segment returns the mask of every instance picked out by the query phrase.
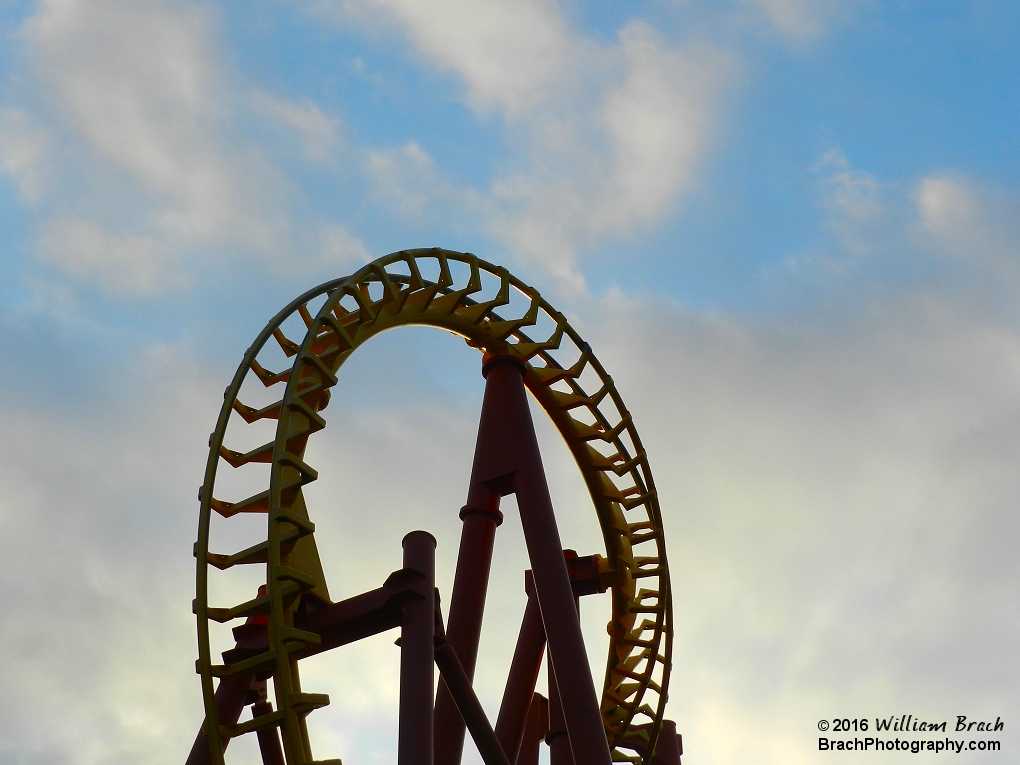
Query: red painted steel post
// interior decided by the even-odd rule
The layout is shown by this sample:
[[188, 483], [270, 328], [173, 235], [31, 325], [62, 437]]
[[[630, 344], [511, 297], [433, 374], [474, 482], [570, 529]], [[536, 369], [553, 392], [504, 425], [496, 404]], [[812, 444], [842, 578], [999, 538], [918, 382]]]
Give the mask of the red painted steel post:
[[398, 750], [398, 765], [433, 765], [433, 719], [435, 594], [434, 569], [436, 539], [425, 531], [413, 531], [403, 538], [403, 567], [406, 574], [417, 578], [416, 597], [405, 603], [402, 610]]
[[561, 696], [559, 692], [552, 661], [550, 660], [547, 667], [549, 699], [549, 728], [545, 740], [550, 749], [550, 765], [575, 765], [564, 717]]
[[[476, 662], [496, 528], [502, 523], [503, 516], [499, 509], [500, 498], [511, 490], [507, 475], [513, 471], [512, 461], [501, 447], [509, 424], [502, 393], [487, 380], [480, 419], [467, 503], [460, 513], [463, 524], [462, 533], [447, 625], [447, 639], [456, 652], [469, 679], [473, 679]], [[435, 765], [460, 765], [465, 735], [465, 724], [446, 686], [445, 680], [441, 680], [437, 692], [435, 714]]]
[[[233, 725], [238, 722], [246, 700], [246, 696], [254, 679], [254, 673], [239, 673], [239, 674], [225, 677], [220, 680], [215, 693], [215, 705], [219, 725]], [[185, 765], [209, 765], [212, 761], [210, 744], [203, 727], [197, 736]], [[223, 750], [225, 751], [231, 739], [221, 736]]]
[[505, 418], [511, 426], [505, 433], [503, 450], [515, 456], [516, 470], [513, 474], [513, 483], [544, 622], [550, 657], [555, 666], [559, 687], [563, 689], [563, 711], [574, 760], [585, 765], [611, 765], [611, 758], [588, 662], [573, 592], [566, 565], [523, 380], [523, 364], [506, 356], [488, 361], [486, 395], [498, 390], [505, 408]]
[[528, 722], [530, 709], [541, 666], [546, 642], [541, 613], [529, 571], [526, 587], [529, 598], [497, 720], [495, 733], [511, 764], [517, 759]]
[[[449, 615], [448, 639], [456, 652], [469, 678], [473, 678], [496, 528], [502, 521], [502, 515], [498, 509], [499, 495], [495, 494], [488, 508], [464, 507], [461, 512], [463, 527]], [[465, 725], [444, 681], [441, 679], [437, 693], [435, 712], [435, 765], [460, 765], [465, 733]]]
[[[263, 765], [285, 765], [284, 755], [277, 727], [259, 729], [256, 733], [260, 751], [262, 757]], [[261, 700], [253, 705], [252, 711], [253, 717], [261, 716], [272, 713], [273, 709], [272, 704], [266, 700]]]
[[654, 764], [659, 765], [681, 765], [682, 746], [680, 738], [674, 721], [664, 719], [662, 723], [657, 743], [656, 743]]
[[[546, 741], [550, 748], [550, 765], [575, 765], [564, 717], [562, 696], [558, 685], [553, 661], [551, 655], [547, 664], [549, 699], [549, 730], [546, 737]], [[577, 553], [573, 550], [563, 550], [564, 560], [577, 559]], [[579, 616], [580, 605], [579, 597], [574, 596], [574, 606]]]
[[472, 737], [485, 765], [511, 765], [497, 739], [483, 708], [478, 700], [471, 683], [453, 648], [445, 638], [441, 637], [436, 641], [435, 660], [463, 720]]
[[534, 693], [529, 708], [526, 728], [521, 747], [514, 765], [539, 765], [539, 758], [540, 746], [549, 731], [549, 704], [547, 699], [540, 694]]

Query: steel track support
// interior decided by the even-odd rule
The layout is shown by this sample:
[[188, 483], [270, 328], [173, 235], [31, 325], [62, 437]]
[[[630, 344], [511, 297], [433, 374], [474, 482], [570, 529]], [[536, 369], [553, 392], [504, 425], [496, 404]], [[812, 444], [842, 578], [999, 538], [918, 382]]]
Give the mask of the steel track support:
[[[286, 765], [278, 729], [277, 727], [259, 729], [256, 733], [263, 765]], [[272, 705], [266, 698], [262, 698], [252, 706], [253, 718], [273, 713]], [[265, 681], [261, 681], [260, 695], [265, 695]]]
[[435, 661], [435, 537], [423, 531], [413, 531], [403, 538], [403, 573], [409, 577], [415, 577], [415, 596], [402, 606], [398, 746], [398, 765], [433, 765], [433, 696]]
[[[254, 681], [254, 673], [239, 673], [221, 678], [215, 693], [215, 706], [218, 718], [217, 723], [222, 726], [236, 725], [246, 702], [246, 696]], [[212, 765], [211, 745], [204, 728], [211, 722], [207, 719], [197, 736], [185, 765]], [[231, 739], [221, 735], [223, 752]]]
[[513, 473], [513, 482], [544, 624], [550, 660], [555, 672], [565, 724], [574, 761], [586, 765], [610, 765], [611, 757], [587, 658], [573, 591], [556, 522], [523, 380], [524, 365], [507, 357], [498, 357], [489, 361], [488, 380], [497, 379], [510, 418], [516, 426], [513, 430], [519, 468]]
[[529, 597], [495, 728], [495, 733], [511, 764], [518, 759], [529, 718], [529, 711], [533, 703], [533, 697], [541, 667], [546, 641], [540, 606], [534, 590], [533, 578], [529, 570], [525, 587]]
[[[549, 728], [545, 738], [550, 750], [550, 765], [576, 765], [570, 742], [563, 709], [563, 698], [557, 678], [554, 663], [550, 654], [547, 667], [549, 700]], [[564, 556], [566, 561], [577, 560], [577, 554], [572, 550], [564, 550]], [[575, 593], [574, 600], [574, 607], [578, 614], [580, 606], [579, 599]]]
[[549, 701], [539, 693], [534, 693], [530, 704], [525, 731], [515, 765], [539, 765], [540, 747], [549, 731]]
[[[463, 527], [447, 625], [447, 640], [454, 649], [469, 680], [473, 679], [484, 610], [496, 528], [502, 523], [503, 516], [499, 509], [500, 497], [512, 491], [508, 475], [514, 469], [500, 449], [504, 435], [511, 426], [501, 389], [486, 382], [467, 501], [460, 513]], [[440, 682], [437, 694], [435, 713], [435, 765], [460, 765], [465, 737], [465, 724], [444, 678]]]
[[[485, 357], [482, 370], [486, 383], [470, 487], [466, 509], [495, 510], [500, 496], [515, 492], [552, 661], [561, 687], [565, 689], [564, 720], [574, 760], [585, 765], [611, 765], [610, 753], [589, 668], [575, 602], [556, 522], [523, 380], [526, 367], [520, 359], [510, 356]], [[464, 649], [451, 639], [469, 679], [473, 674], [484, 603], [484, 590], [475, 596], [473, 612], [457, 609], [458, 587], [462, 587], [461, 563], [459, 559], [450, 617], [451, 633], [465, 623], [471, 626], [458, 636], [464, 643]], [[445, 696], [441, 694], [437, 703], [436, 765], [459, 765], [463, 747], [464, 721], [441, 715]], [[487, 584], [491, 554], [491, 540], [485, 549], [462, 550], [477, 567], [473, 587]]]

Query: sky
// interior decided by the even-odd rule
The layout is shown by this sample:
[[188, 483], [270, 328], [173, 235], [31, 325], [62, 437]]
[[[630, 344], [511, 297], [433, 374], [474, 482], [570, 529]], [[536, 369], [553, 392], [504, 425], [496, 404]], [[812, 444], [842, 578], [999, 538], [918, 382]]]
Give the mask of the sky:
[[[202, 716], [192, 613], [198, 488], [223, 389], [260, 327], [296, 295], [397, 249], [442, 246], [504, 265], [566, 314], [614, 378], [644, 441], [659, 490], [674, 588], [675, 660], [667, 714], [684, 734], [685, 765], [810, 765], [833, 762], [1003, 764], [1019, 758], [1020, 523], [1020, 5], [1004, 0], [656, 0], [615, 3], [598, 0], [222, 0], [3, 0], [0, 4], [0, 737], [0, 765], [175, 765], [184, 761]], [[313, 456], [322, 478], [307, 493], [333, 598], [377, 587], [399, 564], [401, 535], [418, 527], [436, 535], [440, 591], [448, 594], [482, 391], [477, 353], [448, 334], [417, 328], [388, 333], [359, 350], [344, 367]], [[317, 757], [343, 757], [346, 764], [395, 762], [397, 652], [389, 634], [306, 663], [305, 689], [330, 693], [332, 705], [310, 716]], [[508, 497], [475, 685], [494, 715], [523, 607], [523, 541]], [[1003, 751], [944, 754], [818, 752], [818, 721], [903, 716], [948, 724], [950, 739], [1000, 739]], [[566, 448], [541, 418], [538, 427], [564, 542], [582, 554], [600, 552], [598, 527]], [[595, 598], [582, 609], [592, 666], [602, 665], [606, 602]], [[953, 734], [957, 716], [1005, 722], [1001, 734]], [[237, 741], [228, 762], [254, 762], [251, 742]]]

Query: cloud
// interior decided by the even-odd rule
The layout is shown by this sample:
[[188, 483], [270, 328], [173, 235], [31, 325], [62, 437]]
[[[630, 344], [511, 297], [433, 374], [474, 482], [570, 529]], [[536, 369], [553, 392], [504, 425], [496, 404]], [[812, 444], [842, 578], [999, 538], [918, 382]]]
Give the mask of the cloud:
[[949, 720], [969, 709], [1016, 709], [1010, 693], [1020, 667], [1003, 659], [1020, 633], [1017, 611], [1006, 607], [1019, 567], [1000, 539], [1013, 538], [1019, 529], [1012, 502], [1020, 487], [1013, 465], [1020, 456], [1020, 336], [1009, 323], [955, 296], [900, 292], [880, 304], [832, 306], [807, 323], [732, 314], [697, 315], [667, 302], [652, 304], [610, 296], [595, 329], [595, 349], [613, 375], [644, 439], [659, 490], [672, 558], [677, 618], [676, 664], [670, 706], [688, 745], [705, 762], [815, 762], [816, 741], [807, 729], [839, 709], [870, 716], [907, 712]]
[[16, 109], [2, 109], [0, 113], [0, 172], [13, 178], [18, 182], [20, 197], [26, 202], [31, 203], [38, 200], [43, 188], [43, 160], [47, 152], [47, 143], [44, 132], [25, 111]]
[[151, 236], [136, 236], [108, 231], [92, 221], [77, 219], [51, 220], [42, 239], [41, 246], [46, 260], [55, 267], [80, 280], [88, 282], [114, 293], [137, 295], [157, 293], [179, 285], [180, 275], [173, 267], [173, 257], [162, 243]]
[[904, 226], [903, 202], [891, 184], [882, 183], [871, 174], [853, 167], [839, 147], [825, 152], [812, 169], [820, 178], [820, 201], [827, 214], [825, 225], [834, 236], [840, 252], [851, 257], [859, 257], [874, 254], [876, 250], [887, 249], [896, 242], [895, 228]]
[[476, 220], [517, 259], [550, 271], [568, 291], [585, 290], [578, 260], [584, 247], [655, 225], [672, 211], [680, 195], [693, 183], [735, 66], [728, 55], [705, 42], [676, 47], [646, 21], [633, 20], [619, 29], [616, 44], [602, 44], [571, 30], [552, 4], [446, 3], [438, 7], [394, 2], [373, 4], [316, 4], [344, 23], [378, 13], [399, 26], [429, 67], [455, 73], [465, 89], [464, 101], [483, 118], [494, 111], [501, 116], [507, 151], [487, 187], [459, 190], [435, 168], [422, 142], [412, 141], [397, 149], [374, 149], [369, 151], [369, 173], [378, 192], [402, 214], [419, 218], [428, 205], [437, 204], [446, 214]]
[[818, 36], [825, 31], [835, 21], [857, 3], [853, 0], [741, 0], [744, 4], [764, 14], [777, 31], [793, 40], [801, 40]]
[[408, 0], [369, 0], [333, 2], [326, 1], [305, 3], [312, 13], [344, 23], [359, 23], [377, 27], [394, 25], [403, 30], [429, 65], [456, 74], [466, 89], [466, 101], [479, 112], [497, 111], [511, 119], [523, 118], [559, 91], [558, 77], [571, 68], [570, 60], [579, 53], [579, 40], [570, 34], [555, 3], [539, 0], [512, 3], [505, 0], [439, 0], [426, 5]]
[[320, 260], [336, 268], [345, 268], [353, 270], [373, 259], [362, 240], [353, 234], [346, 227], [339, 225], [324, 225], [320, 233], [321, 247], [319, 253]]
[[[0, 505], [4, 567], [0, 572], [0, 606], [17, 616], [0, 624], [0, 641], [6, 649], [0, 663], [0, 759], [12, 762], [82, 763], [181, 762], [200, 715], [200, 692], [193, 673], [194, 627], [189, 611], [192, 563], [188, 556], [195, 519], [194, 481], [201, 473], [204, 436], [215, 414], [217, 391], [180, 356], [155, 347], [135, 355], [133, 368], [119, 375], [135, 384], [120, 389], [121, 401], [92, 401], [93, 406], [40, 400], [25, 408], [0, 407], [5, 437], [0, 477], [7, 491]], [[73, 379], [60, 382], [68, 397], [82, 395]]]
[[342, 143], [339, 133], [339, 120], [324, 113], [314, 102], [306, 98], [297, 103], [278, 98], [267, 93], [259, 91], [252, 96], [256, 108], [295, 132], [300, 138], [304, 155], [309, 160], [316, 163], [331, 164], [336, 161], [337, 155], [342, 148]]
[[605, 52], [603, 64], [616, 73], [594, 103], [553, 115], [542, 115], [529, 143], [532, 148], [521, 172], [495, 180], [492, 186], [492, 227], [512, 250], [547, 266], [575, 289], [584, 284], [577, 266], [579, 251], [595, 242], [641, 230], [660, 222], [673, 208], [680, 194], [691, 185], [709, 140], [719, 96], [729, 76], [732, 64], [721, 51], [700, 43], [684, 49], [670, 48], [649, 24], [635, 20], [619, 30], [619, 46]]
[[1020, 199], [1013, 195], [983, 187], [961, 174], [943, 173], [922, 178], [917, 184], [915, 196], [917, 216], [924, 241], [938, 250], [968, 264], [978, 264], [999, 278], [1007, 278], [1009, 284], [1015, 286], [1020, 278]]
[[[213, 43], [212, 21], [207, 11], [191, 3], [54, 0], [42, 3], [22, 27], [24, 79], [33, 85], [14, 94], [24, 105], [9, 110], [0, 131], [4, 171], [20, 176], [24, 200], [42, 219], [41, 250], [45, 260], [79, 279], [88, 270], [114, 277], [93, 280], [123, 293], [150, 293], [157, 278], [167, 284], [184, 285], [186, 264], [195, 254], [244, 246], [266, 254], [278, 248], [283, 226], [275, 184], [265, 182], [273, 174], [256, 153], [229, 147], [225, 137], [230, 98]], [[74, 225], [85, 238], [73, 255], [67, 237]]]
[[206, 21], [195, 6], [169, 7], [157, 2], [127, 3], [111, 0], [93, 4], [67, 0], [45, 4], [39, 13], [27, 21], [22, 31], [35, 62], [76, 133], [95, 151], [168, 205], [165, 223], [196, 236], [209, 235], [231, 212], [228, 207], [235, 198], [225, 162], [210, 135], [215, 119], [215, 71], [207, 40]]
[[384, 204], [393, 206], [400, 215], [409, 218], [423, 218], [428, 207], [436, 202], [440, 196], [450, 192], [449, 186], [439, 178], [435, 161], [416, 141], [409, 141], [399, 148], [366, 151], [366, 167], [373, 195]]

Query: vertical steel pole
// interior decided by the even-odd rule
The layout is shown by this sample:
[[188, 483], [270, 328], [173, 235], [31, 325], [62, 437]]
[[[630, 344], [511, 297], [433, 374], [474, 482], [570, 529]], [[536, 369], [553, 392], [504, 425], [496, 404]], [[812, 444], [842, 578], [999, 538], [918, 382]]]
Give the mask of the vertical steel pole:
[[575, 765], [563, 712], [562, 699], [556, 679], [554, 667], [551, 659], [547, 665], [549, 700], [549, 729], [545, 739], [550, 749], [550, 765]]
[[[473, 679], [476, 662], [496, 528], [502, 523], [503, 516], [499, 509], [500, 497], [511, 491], [508, 474], [513, 473], [515, 459], [503, 449], [505, 436], [510, 425], [502, 391], [487, 380], [483, 400], [467, 502], [460, 514], [463, 524], [462, 533], [447, 625], [447, 638], [457, 655], [469, 679]], [[465, 725], [444, 680], [440, 680], [436, 699], [435, 720], [435, 765], [460, 765], [465, 737]]]
[[417, 596], [404, 604], [402, 611], [398, 751], [398, 765], [433, 765], [433, 719], [435, 594], [434, 567], [436, 539], [423, 531], [413, 531], [403, 538], [403, 566], [405, 573], [419, 579], [415, 588]]
[[515, 765], [539, 765], [539, 754], [542, 741], [549, 731], [549, 704], [547, 699], [540, 694], [535, 693], [532, 698], [528, 714], [527, 723], [521, 747], [517, 757]]
[[[259, 729], [256, 733], [260, 751], [262, 757], [263, 765], [286, 765], [277, 727]], [[264, 699], [254, 704], [252, 708], [253, 717], [257, 717], [272, 713], [273, 709], [271, 703]]]
[[545, 636], [540, 608], [529, 571], [526, 587], [529, 598], [495, 728], [495, 733], [510, 763], [516, 762], [526, 727], [545, 648]]
[[[499, 494], [493, 494], [488, 507], [464, 507], [460, 514], [463, 526], [448, 623], [448, 640], [458, 655], [469, 679], [473, 678], [476, 661], [496, 527], [502, 522], [502, 514], [498, 511]], [[465, 735], [465, 725], [444, 680], [441, 679], [436, 697], [435, 718], [435, 765], [460, 765]]]
[[[245, 705], [246, 695], [254, 680], [254, 673], [248, 672], [221, 678], [215, 693], [215, 706], [218, 717], [217, 721], [206, 721], [206, 724], [233, 725], [237, 723]], [[209, 765], [212, 761], [210, 743], [203, 726], [197, 736], [185, 765]], [[222, 747], [225, 752], [230, 739], [221, 735]]]
[[[550, 748], [550, 765], [575, 765], [567, 732], [563, 710], [563, 702], [557, 681], [553, 662], [550, 656], [547, 669], [549, 689], [549, 730], [546, 740]], [[577, 553], [572, 550], [564, 550], [564, 559], [577, 558]], [[574, 605], [579, 615], [580, 605], [579, 598], [575, 595], [574, 600]]]
[[488, 360], [486, 395], [497, 380], [506, 411], [506, 419], [512, 423], [505, 439], [516, 453], [517, 469], [513, 474], [513, 482], [543, 618], [550, 656], [555, 668], [569, 740], [575, 762], [585, 765], [611, 765], [611, 756], [588, 663], [574, 597], [566, 565], [523, 380], [523, 366], [520, 361], [506, 356]]

